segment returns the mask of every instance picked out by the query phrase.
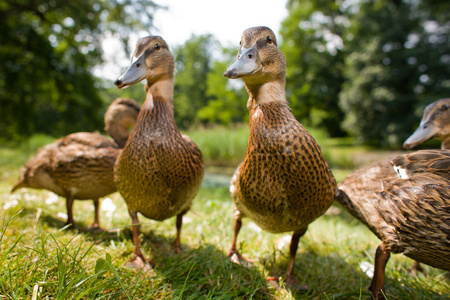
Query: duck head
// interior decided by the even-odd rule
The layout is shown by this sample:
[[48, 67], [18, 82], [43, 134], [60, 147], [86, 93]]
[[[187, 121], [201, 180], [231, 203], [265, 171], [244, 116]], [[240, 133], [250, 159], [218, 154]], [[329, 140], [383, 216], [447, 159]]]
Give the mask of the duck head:
[[233, 79], [242, 78], [249, 96], [247, 107], [250, 111], [259, 104], [270, 102], [287, 102], [285, 92], [286, 68], [286, 60], [284, 54], [278, 47], [275, 35], [271, 29], [267, 27], [262, 26], [260, 27], [253, 27], [248, 29], [243, 32], [240, 43], [240, 48], [235, 62], [225, 71], [224, 76]]
[[114, 84], [121, 89], [128, 87], [141, 81], [147, 78], [147, 85], [150, 86], [156, 81], [167, 78], [173, 78], [175, 67], [174, 59], [166, 42], [160, 36], [149, 36], [139, 39], [137, 42], [131, 65], [123, 74], [118, 77]]
[[450, 98], [446, 98], [434, 102], [430, 104], [425, 108], [423, 116], [419, 126], [413, 134], [404, 142], [403, 147], [406, 149], [411, 149], [419, 145], [432, 138], [434, 138], [443, 141], [442, 148], [445, 149], [450, 148], [450, 144], [446, 146], [446, 141], [450, 136]]
[[231, 79], [242, 78], [247, 85], [254, 85], [263, 84], [269, 81], [276, 80], [280, 80], [284, 81], [286, 76], [286, 60], [282, 51], [278, 48], [275, 34], [270, 28], [262, 26], [260, 27], [253, 27], [245, 30], [242, 35], [240, 43], [240, 48], [237, 57], [236, 62], [229, 67], [223, 75]]
[[132, 99], [126, 98], [117, 98], [110, 104], [104, 116], [105, 130], [114, 140], [118, 144], [120, 148], [123, 148], [130, 134], [131, 129], [135, 124], [139, 114], [140, 110], [140, 106], [137, 102]]

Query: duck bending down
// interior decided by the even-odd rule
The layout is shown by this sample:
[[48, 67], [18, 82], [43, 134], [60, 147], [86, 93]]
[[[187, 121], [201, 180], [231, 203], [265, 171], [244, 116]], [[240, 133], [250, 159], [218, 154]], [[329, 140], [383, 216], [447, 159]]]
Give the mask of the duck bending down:
[[430, 139], [434, 138], [442, 141], [441, 149], [450, 149], [450, 97], [445, 99], [441, 99], [430, 104], [425, 108], [422, 119], [419, 126], [413, 134], [404, 142], [403, 147], [406, 149], [411, 149], [421, 144]]
[[[385, 289], [385, 267], [391, 253], [401, 253], [419, 262], [445, 270], [450, 270], [450, 150], [423, 150], [407, 154], [401, 155], [393, 159], [390, 166], [383, 162], [378, 162], [354, 172], [341, 182], [338, 187], [337, 200], [343, 206], [355, 217], [365, 224], [381, 241], [376, 251], [375, 258], [375, 269], [371, 284], [369, 288], [375, 299], [384, 299]], [[393, 169], [396, 176], [386, 176], [392, 173]]]
[[[118, 143], [97, 133], [83, 132], [74, 133], [60, 139], [40, 149], [35, 157], [30, 158], [22, 169], [18, 182], [12, 187], [11, 194], [20, 188], [46, 189], [66, 198], [67, 218], [67, 224], [75, 225], [72, 208], [74, 200], [83, 200], [92, 199], [94, 203], [94, 220], [91, 229], [99, 228], [99, 199], [116, 191], [113, 174], [115, 161], [121, 152], [118, 142], [128, 137], [123, 133], [129, 131], [121, 127], [127, 125], [131, 127], [139, 111], [139, 104], [130, 99], [119, 98], [110, 105], [105, 116], [105, 121], [109, 133]], [[109, 117], [110, 111], [120, 112], [116, 119]], [[120, 119], [121, 115], [127, 115], [131, 119], [126, 122]], [[124, 106], [121, 102], [133, 103], [132, 106]]]
[[[237, 237], [242, 225], [242, 218], [248, 217], [264, 230], [274, 233], [293, 231], [290, 248], [290, 258], [285, 281], [290, 289], [303, 288], [293, 274], [295, 260], [299, 239], [307, 232], [308, 225], [324, 213], [332, 204], [336, 190], [336, 182], [327, 163], [323, 157], [320, 147], [309, 133], [294, 117], [288, 105], [285, 94], [286, 61], [283, 52], [278, 49], [275, 35], [272, 30], [266, 27], [254, 27], [243, 31], [239, 52], [236, 62], [228, 68], [224, 75], [232, 79], [242, 78], [249, 95], [247, 104], [250, 114], [249, 123], [250, 131], [247, 150], [243, 161], [233, 175], [230, 186], [230, 190], [235, 206], [235, 219], [233, 240], [228, 256], [241, 258], [236, 247]], [[267, 278], [275, 281], [275, 278]]]
[[150, 267], [140, 249], [139, 242], [140, 227], [138, 217], [138, 213], [150, 219], [161, 221], [176, 215], [176, 223], [177, 234], [174, 246], [176, 252], [180, 251], [180, 238], [183, 216], [191, 207], [194, 198], [199, 190], [203, 178], [204, 170], [202, 154], [197, 146], [189, 137], [181, 135], [175, 123], [173, 107], [174, 73], [175, 64], [173, 57], [165, 41], [160, 36], [149, 36], [138, 40], [131, 65], [114, 83], [121, 89], [147, 79], [146, 99], [142, 107], [135, 126], [116, 164], [115, 171], [115, 181], [118, 189], [127, 204], [133, 226], [132, 230], [134, 245], [134, 258], [126, 264], [129, 266], [146, 269]]

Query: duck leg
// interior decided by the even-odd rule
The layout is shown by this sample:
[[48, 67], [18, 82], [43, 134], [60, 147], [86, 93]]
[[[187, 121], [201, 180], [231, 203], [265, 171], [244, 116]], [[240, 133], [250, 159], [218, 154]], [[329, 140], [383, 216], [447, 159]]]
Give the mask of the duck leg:
[[99, 221], [99, 209], [100, 203], [98, 198], [94, 199], [93, 198], [94, 208], [94, 222], [91, 226], [91, 229], [98, 229], [100, 228]]
[[[286, 285], [290, 290], [295, 291], [307, 291], [309, 288], [309, 286], [300, 282], [293, 274], [295, 262], [296, 253], [298, 249], [298, 244], [300, 239], [306, 232], [307, 228], [301, 230], [295, 231], [292, 236], [290, 246], [290, 258], [285, 281]], [[280, 287], [277, 282], [277, 278], [273, 277], [269, 277], [265, 279], [268, 280], [270, 284], [276, 287]], [[271, 281], [276, 281], [275, 283]]]
[[390, 257], [390, 252], [386, 248], [385, 244], [381, 243], [377, 248], [375, 257], [374, 270], [374, 274], [372, 280], [371, 285], [369, 289], [374, 297], [375, 300], [381, 299], [385, 299], [384, 295], [385, 291], [385, 267]]
[[232, 262], [239, 264], [243, 261], [250, 263], [254, 262], [253, 261], [242, 256], [238, 251], [236, 247], [237, 239], [237, 237], [239, 233], [242, 226], [242, 220], [240, 216], [235, 217], [234, 228], [234, 233], [231, 247], [228, 253], [227, 257], [229, 257]]
[[66, 206], [68, 218], [67, 219], [66, 225], [71, 225], [73, 228], [75, 225], [73, 218], [73, 204], [74, 200], [72, 195], [68, 195], [67, 197], [66, 195]]
[[144, 271], [148, 271], [152, 269], [148, 262], [146, 260], [143, 254], [140, 249], [140, 238], [139, 240], [140, 231], [139, 218], [138, 220], [137, 212], [132, 212], [130, 211], [129, 213], [132, 220], [132, 231], [134, 246], [134, 258], [124, 264], [127, 267], [139, 269], [143, 269]]
[[234, 224], [234, 233], [231, 247], [228, 254], [228, 257], [230, 257], [235, 254], [239, 255], [239, 254], [236, 247], [237, 239], [237, 237], [239, 233], [242, 226], [242, 221], [240, 218], [236, 218]]
[[181, 236], [182, 220], [185, 213], [186, 215], [187, 210], [184, 210], [184, 211], [177, 215], [176, 222], [176, 227], [177, 233], [175, 242], [173, 244], [173, 248], [174, 252], [178, 254], [179, 253], [182, 251], [181, 244]]

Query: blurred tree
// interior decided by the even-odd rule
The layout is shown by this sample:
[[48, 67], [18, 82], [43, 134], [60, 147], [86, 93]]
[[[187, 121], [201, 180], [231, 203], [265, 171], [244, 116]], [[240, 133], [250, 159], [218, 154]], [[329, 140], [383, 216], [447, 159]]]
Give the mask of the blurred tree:
[[105, 108], [115, 99], [120, 97], [123, 98], [130, 98], [135, 100], [139, 103], [142, 104], [146, 98], [146, 94], [144, 88], [145, 84], [141, 82], [141, 83], [130, 86], [125, 89], [118, 89], [115, 85], [111, 84], [110, 80], [107, 81], [103, 78], [104, 85], [103, 83], [104, 88], [100, 89], [100, 94], [102, 98], [105, 102], [104, 106]]
[[175, 48], [174, 50], [176, 65], [175, 86], [174, 105], [175, 120], [182, 129], [201, 122], [198, 116], [198, 111], [207, 104], [210, 98], [207, 94], [207, 80], [208, 74], [211, 70], [213, 58], [213, 52], [217, 42], [211, 34], [194, 36], [193, 34], [183, 45]]
[[207, 87], [206, 96], [209, 98], [207, 104], [198, 111], [198, 117], [203, 122], [227, 125], [234, 123], [240, 123], [248, 119], [248, 112], [246, 106], [246, 100], [248, 99], [248, 95], [245, 89], [242, 81], [230, 80], [223, 75], [228, 66], [229, 66], [235, 61], [238, 50], [236, 47], [230, 49], [222, 48], [222, 58], [214, 61], [213, 69], [207, 74]]
[[281, 31], [282, 43], [281, 48], [287, 57], [287, 79], [286, 83], [287, 97], [294, 114], [299, 120], [307, 125], [326, 129], [331, 136], [341, 136], [345, 133], [340, 128], [344, 115], [338, 104], [338, 96], [344, 79], [342, 73], [344, 56], [342, 52], [343, 42], [341, 37], [345, 25], [348, 21], [339, 8], [339, 1], [316, 0], [290, 0], [287, 4], [289, 15], [282, 23]]
[[152, 24], [152, 13], [158, 8], [152, 1], [140, 0], [99, 0], [59, 1], [37, 0], [0, 0], [0, 76], [0, 142], [19, 139], [37, 132], [58, 135], [63, 135], [71, 132], [85, 130], [90, 131], [103, 128], [102, 115], [104, 109], [96, 86], [97, 82], [91, 72], [93, 67], [102, 62], [102, 54], [101, 43], [105, 33], [110, 32], [126, 45], [130, 31], [140, 28], [150, 28]]
[[420, 119], [424, 105], [443, 97], [448, 97], [450, 93], [450, 15], [442, 11], [450, 11], [449, 1], [429, 1], [375, 0], [354, 2], [345, 9], [352, 23], [345, 32], [345, 73], [346, 81], [340, 95], [340, 105], [347, 115], [344, 124], [345, 128], [361, 141], [367, 144], [382, 146], [399, 146], [414, 129]]

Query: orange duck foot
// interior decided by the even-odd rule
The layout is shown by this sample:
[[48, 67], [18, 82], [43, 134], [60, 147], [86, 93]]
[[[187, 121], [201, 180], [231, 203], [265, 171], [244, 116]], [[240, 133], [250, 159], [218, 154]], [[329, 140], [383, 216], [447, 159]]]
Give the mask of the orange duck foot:
[[145, 272], [151, 272], [154, 270], [153, 269], [152, 265], [140, 256], [137, 256], [137, 254], [134, 258], [128, 261], [124, 264], [125, 267], [135, 269], [142, 270]]
[[230, 260], [234, 263], [241, 265], [249, 266], [254, 263], [254, 260], [246, 258], [239, 253], [237, 252], [229, 251], [231, 252], [227, 255]]

